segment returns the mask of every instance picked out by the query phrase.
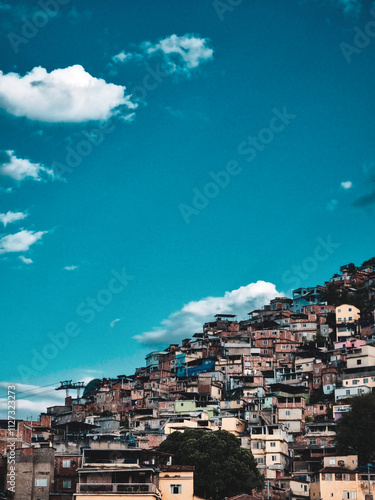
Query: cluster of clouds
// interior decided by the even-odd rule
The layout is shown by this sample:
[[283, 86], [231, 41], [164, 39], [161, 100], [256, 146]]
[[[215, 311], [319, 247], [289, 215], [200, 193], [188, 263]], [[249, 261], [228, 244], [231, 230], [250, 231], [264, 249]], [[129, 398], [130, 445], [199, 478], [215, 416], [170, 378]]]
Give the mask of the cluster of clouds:
[[[0, 108], [11, 115], [35, 121], [55, 124], [60, 123], [83, 123], [91, 121], [107, 121], [113, 117], [118, 117], [126, 121], [131, 121], [138, 104], [132, 101], [131, 95], [127, 93], [125, 86], [108, 83], [103, 79], [94, 77], [79, 64], [63, 68], [59, 68], [49, 72], [43, 67], [35, 67], [24, 75], [12, 72], [6, 74], [0, 70]], [[207, 39], [189, 34], [181, 36], [173, 34], [154, 43], [144, 41], [139, 47], [139, 51], [132, 53], [123, 52], [112, 58], [115, 63], [130, 60], [138, 60], [161, 56], [163, 69], [169, 74], [177, 73], [189, 76], [200, 64], [213, 58], [213, 50], [209, 48]], [[0, 175], [11, 179], [19, 183], [25, 180], [40, 181], [53, 180], [55, 175], [53, 170], [44, 165], [25, 158], [19, 158], [13, 150], [0, 151]], [[16, 233], [0, 236], [0, 254], [28, 251], [31, 246], [42, 238], [48, 231], [33, 231], [22, 229]], [[0, 221], [4, 226], [24, 219], [28, 214], [21, 212], [8, 212], [0, 215]], [[33, 263], [31, 259], [21, 255], [20, 260], [25, 264]], [[66, 266], [64, 270], [73, 271], [78, 266]]]
[[209, 47], [209, 40], [192, 34], [187, 34], [180, 36], [174, 34], [170, 36], [154, 42], [144, 42], [139, 45], [136, 51], [131, 52], [122, 51], [111, 58], [114, 63], [125, 63], [131, 61], [140, 61], [155, 57], [160, 59], [163, 70], [169, 74], [181, 74], [189, 77], [193, 71], [201, 64], [213, 59], [213, 49]]
[[135, 339], [141, 343], [148, 344], [157, 344], [171, 342], [179, 342], [183, 339], [190, 338], [193, 331], [197, 332], [201, 331], [202, 324], [208, 321], [212, 321], [215, 314], [233, 314], [237, 315], [239, 319], [245, 319], [250, 311], [259, 308], [264, 304], [279, 295], [274, 284], [263, 281], [258, 281], [234, 290], [225, 292], [223, 296], [216, 297], [210, 296], [197, 301], [192, 301], [186, 304], [179, 310], [171, 314], [161, 322], [161, 325], [133, 337]]
[[[40, 181], [53, 176], [53, 171], [38, 163], [34, 163], [27, 159], [22, 159], [15, 156], [14, 151], [9, 150], [7, 151], [0, 151], [0, 175], [11, 178], [16, 181], [22, 181], [26, 179], [30, 179], [36, 181]], [[0, 255], [12, 253], [22, 253], [26, 252], [48, 232], [46, 231], [39, 231], [27, 230], [22, 228], [17, 232], [0, 237]], [[25, 219], [29, 214], [26, 212], [18, 211], [16, 212], [8, 211], [5, 213], [0, 213], [0, 221], [6, 229], [8, 224], [16, 223]], [[18, 257], [23, 263], [28, 265], [33, 263], [32, 259], [22, 255]]]

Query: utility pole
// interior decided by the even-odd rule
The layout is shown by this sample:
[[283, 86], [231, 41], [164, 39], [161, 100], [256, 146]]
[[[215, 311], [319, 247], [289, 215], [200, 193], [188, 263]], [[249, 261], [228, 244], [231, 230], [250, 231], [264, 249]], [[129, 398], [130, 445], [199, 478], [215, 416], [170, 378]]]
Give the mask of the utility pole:
[[371, 489], [370, 472], [370, 468], [372, 468], [372, 464], [370, 463], [368, 463], [367, 466], [367, 470], [368, 488], [368, 495], [365, 495], [366, 500], [373, 500], [373, 496], [371, 493]]
[[371, 490], [370, 473], [370, 465], [372, 464], [368, 463], [367, 466], [368, 471], [366, 472], [368, 472], [367, 477], [368, 475], [368, 495], [369, 499], [367, 500], [371, 500]]

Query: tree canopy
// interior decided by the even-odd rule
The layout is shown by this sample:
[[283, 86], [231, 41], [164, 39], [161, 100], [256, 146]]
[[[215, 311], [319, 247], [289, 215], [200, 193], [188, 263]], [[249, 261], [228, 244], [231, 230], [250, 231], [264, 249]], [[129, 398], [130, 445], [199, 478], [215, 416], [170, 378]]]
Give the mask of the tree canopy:
[[195, 494], [206, 499], [217, 500], [243, 493], [250, 494], [253, 488], [261, 489], [264, 485], [263, 477], [256, 467], [256, 463], [251, 451], [241, 448], [238, 439], [232, 434], [225, 431], [218, 431], [212, 432], [201, 430], [194, 429], [183, 432], [174, 432], [159, 446], [158, 450], [175, 455], [172, 462], [176, 465], [195, 465], [194, 486]]
[[375, 463], [375, 394], [371, 393], [353, 397], [351, 401], [351, 410], [343, 415], [339, 420], [337, 424], [336, 441], [336, 445], [338, 454], [358, 454], [359, 465], [365, 465], [368, 463]]

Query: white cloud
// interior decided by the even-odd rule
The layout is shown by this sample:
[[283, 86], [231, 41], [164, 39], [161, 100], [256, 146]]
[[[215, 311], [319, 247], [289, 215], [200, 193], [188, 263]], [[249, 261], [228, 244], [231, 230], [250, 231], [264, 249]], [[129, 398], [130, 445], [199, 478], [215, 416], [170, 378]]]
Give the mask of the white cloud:
[[180, 36], [174, 34], [170, 36], [153, 43], [149, 42], [143, 42], [139, 47], [139, 52], [127, 52], [123, 51], [111, 58], [115, 63], [126, 62], [133, 59], [139, 59], [157, 56], [161, 57], [162, 61], [163, 70], [170, 74], [175, 73], [183, 74], [190, 76], [191, 72], [202, 63], [213, 59], [213, 49], [208, 46], [208, 39], [195, 36], [192, 34], [187, 34]]
[[42, 238], [43, 235], [47, 233], [47, 231], [41, 231], [37, 232], [26, 230], [21, 230], [20, 232], [13, 234], [7, 235], [0, 239], [0, 254], [10, 253], [15, 252], [22, 252], [27, 251], [30, 247], [32, 245]]
[[39, 181], [47, 177], [53, 177], [54, 175], [53, 170], [49, 169], [38, 163], [33, 163], [26, 159], [17, 158], [14, 154], [14, 151], [9, 150], [0, 152], [0, 175], [9, 176], [15, 180], [20, 181], [29, 178]]
[[2, 222], [5, 228], [8, 223], [12, 223], [16, 221], [24, 219], [28, 214], [21, 212], [12, 212], [8, 211], [5, 215], [5, 213], [0, 213], [0, 222]]
[[351, 188], [352, 186], [352, 182], [350, 181], [345, 181], [341, 182], [341, 187], [346, 190]]
[[20, 256], [19, 258], [23, 263], [27, 264], [31, 264], [33, 263], [32, 259], [24, 257], [25, 256]]
[[7, 112], [18, 117], [26, 117], [32, 120], [55, 123], [59, 122], [74, 123], [95, 120], [106, 120], [115, 114], [124, 115], [128, 109], [133, 109], [138, 105], [131, 103], [129, 95], [125, 95], [125, 87], [105, 82], [105, 80], [96, 78], [87, 73], [81, 65], [76, 65], [65, 68], [53, 70], [49, 73], [43, 67], [36, 67], [24, 76], [14, 73], [3, 74], [0, 70], [0, 107], [4, 108]]
[[71, 265], [73, 266], [65, 266], [64, 269], [68, 271], [72, 271], [77, 269], [79, 267], [75, 265]]
[[260, 307], [267, 303], [273, 298], [279, 295], [274, 284], [262, 281], [258, 281], [255, 283], [251, 283], [238, 289], [226, 293], [221, 297], [207, 297], [197, 301], [192, 301], [184, 305], [181, 310], [174, 312], [161, 322], [161, 326], [155, 327], [152, 330], [133, 337], [138, 341], [146, 344], [176, 342], [186, 338], [190, 338], [197, 332], [202, 331], [202, 324], [208, 321], [213, 321], [215, 314], [236, 314], [240, 320], [247, 318], [247, 314], [252, 310]]
[[112, 321], [111, 320], [110, 327], [112, 328], [114, 327], [116, 323], [120, 321], [120, 319], [118, 318], [116, 319]]

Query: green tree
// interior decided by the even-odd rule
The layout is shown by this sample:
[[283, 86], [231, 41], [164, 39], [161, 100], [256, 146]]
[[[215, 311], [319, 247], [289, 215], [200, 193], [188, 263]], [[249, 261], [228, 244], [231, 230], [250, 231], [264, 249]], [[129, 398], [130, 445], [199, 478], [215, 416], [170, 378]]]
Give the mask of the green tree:
[[167, 453], [173, 454], [173, 464], [178, 465], [195, 465], [194, 486], [195, 494], [206, 499], [217, 500], [243, 493], [250, 494], [253, 488], [261, 489], [264, 485], [263, 477], [256, 468], [256, 463], [251, 451], [241, 448], [238, 439], [232, 434], [225, 431], [218, 431], [212, 432], [194, 429], [187, 430], [183, 433], [177, 432], [172, 433], [160, 446], [158, 450]]
[[371, 393], [352, 398], [351, 403], [351, 410], [343, 415], [339, 420], [337, 424], [336, 439], [336, 445], [338, 454], [358, 454], [359, 465], [364, 465], [375, 461], [375, 394]]

